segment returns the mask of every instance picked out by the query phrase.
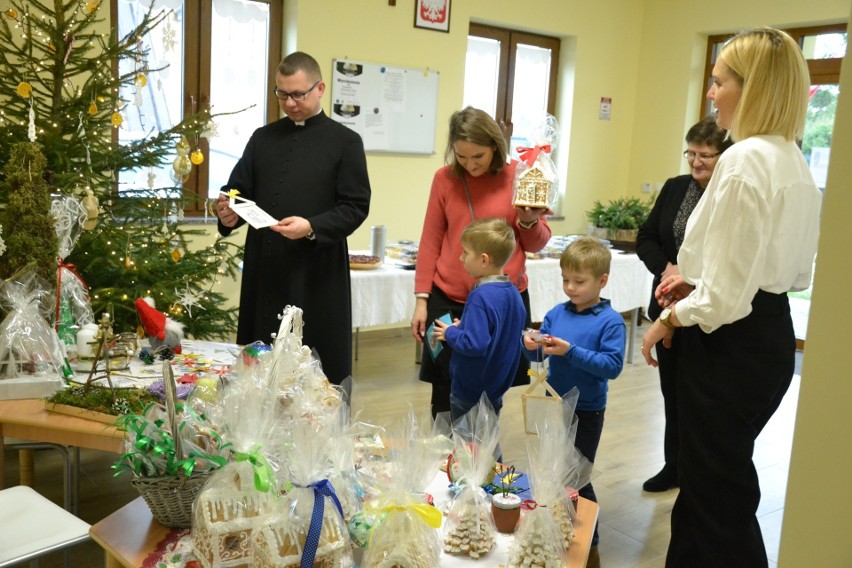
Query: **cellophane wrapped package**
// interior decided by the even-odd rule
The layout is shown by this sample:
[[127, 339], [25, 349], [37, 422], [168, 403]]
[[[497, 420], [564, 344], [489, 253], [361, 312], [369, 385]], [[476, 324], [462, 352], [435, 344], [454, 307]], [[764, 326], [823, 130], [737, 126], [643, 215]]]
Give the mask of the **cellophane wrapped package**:
[[193, 508], [192, 538], [194, 554], [204, 568], [246, 566], [255, 566], [253, 540], [254, 534], [262, 527], [262, 520], [272, 509], [272, 505], [280, 499], [276, 472], [281, 462], [272, 451], [276, 424], [281, 420], [282, 409], [277, 398], [277, 390], [272, 372], [272, 352], [252, 344], [244, 348], [237, 359], [232, 377], [217, 388], [218, 404], [205, 406], [213, 421], [221, 426], [223, 439], [232, 444], [233, 460], [212, 475], [195, 501]]
[[545, 114], [527, 136], [530, 146], [518, 148], [520, 160], [516, 167], [513, 182], [513, 205], [517, 207], [523, 207], [551, 209], [558, 193], [559, 179], [557, 168], [551, 156], [557, 145], [559, 138], [559, 128], [557, 120], [551, 114]]
[[443, 545], [444, 552], [455, 555], [464, 555], [476, 559], [488, 553], [494, 545], [496, 531], [487, 495], [481, 486], [492, 478], [495, 465], [499, 434], [496, 414], [484, 393], [477, 405], [452, 424], [454, 447], [449, 466], [454, 469], [454, 478], [460, 489], [453, 500], [444, 526]]
[[592, 465], [574, 446], [576, 423], [573, 419], [578, 393], [576, 387], [563, 396], [562, 415], [552, 413], [537, 423], [538, 435], [527, 439], [527, 450], [529, 461], [528, 473], [533, 500], [525, 504], [513, 544], [510, 549], [509, 568], [531, 567], [544, 568], [561, 568], [567, 561], [567, 551], [574, 533], [573, 525], [576, 515], [571, 499], [574, 490], [589, 481]]
[[447, 424], [434, 423], [427, 415], [420, 417], [410, 408], [408, 415], [387, 429], [388, 449], [386, 457], [387, 469], [365, 483], [367, 496], [364, 511], [354, 526], [361, 545], [367, 547], [361, 563], [361, 568], [437, 568], [440, 559], [441, 539], [438, 530], [442, 523], [442, 512], [430, 503], [425, 491], [437, 473], [440, 462], [444, 460], [452, 448]]
[[35, 265], [27, 265], [0, 285], [0, 304], [7, 314], [0, 325], [0, 378], [12, 378], [26, 375], [60, 377], [68, 378], [74, 374], [65, 358], [58, 335], [48, 322], [54, 305], [54, 293], [43, 279], [36, 275]]
[[296, 568], [302, 566], [321, 566], [325, 568], [348, 568], [354, 565], [347, 524], [344, 519], [343, 506], [330, 479], [335, 477], [342, 465], [335, 464], [335, 447], [329, 441], [329, 431], [325, 425], [315, 421], [284, 417], [285, 427], [279, 431], [286, 437], [277, 446], [282, 465], [282, 474], [286, 478], [285, 493], [263, 520], [262, 525], [254, 535], [254, 567]]

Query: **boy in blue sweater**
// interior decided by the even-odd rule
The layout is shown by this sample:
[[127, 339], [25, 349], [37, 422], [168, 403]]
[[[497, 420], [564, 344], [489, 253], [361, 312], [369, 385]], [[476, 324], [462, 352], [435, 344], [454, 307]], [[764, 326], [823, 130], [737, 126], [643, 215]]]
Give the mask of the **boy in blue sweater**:
[[[561, 255], [560, 262], [564, 291], [570, 301], [556, 306], [547, 313], [540, 329], [541, 339], [539, 344], [529, 335], [524, 336], [525, 355], [532, 361], [545, 357], [549, 358], [549, 383], [561, 396], [576, 386], [580, 392], [575, 412], [578, 418], [575, 446], [590, 462], [594, 462], [603, 427], [609, 380], [617, 378], [623, 367], [626, 333], [625, 323], [621, 315], [610, 306], [610, 300], [600, 298], [601, 291], [607, 284], [611, 261], [611, 254], [607, 247], [593, 237], [581, 237], [570, 244]], [[579, 491], [580, 495], [593, 501], [598, 501], [590, 482]], [[594, 548], [598, 545], [597, 525], [591, 542]], [[593, 548], [589, 558], [597, 557], [597, 549]]]
[[461, 318], [449, 325], [439, 320], [435, 321], [435, 339], [446, 341], [453, 350], [450, 365], [451, 389], [451, 417], [454, 422], [479, 402], [484, 392], [498, 415], [502, 406], [502, 397], [511, 386], [520, 361], [521, 346], [519, 339], [526, 323], [526, 311], [519, 291], [503, 273], [503, 268], [516, 247], [514, 232], [504, 219], [490, 218], [474, 221], [462, 233], [462, 254], [460, 258], [466, 272], [477, 281], [467, 298]]

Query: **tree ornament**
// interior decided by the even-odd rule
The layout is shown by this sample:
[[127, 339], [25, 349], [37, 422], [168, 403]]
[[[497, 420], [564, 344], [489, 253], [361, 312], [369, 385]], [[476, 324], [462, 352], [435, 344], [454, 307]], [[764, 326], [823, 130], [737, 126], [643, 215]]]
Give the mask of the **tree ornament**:
[[91, 102], [88, 108], [88, 111], [91, 116], [94, 116], [97, 112], [98, 111], [97, 106], [95, 102]]
[[201, 165], [204, 161], [204, 155], [200, 149], [195, 149], [197, 150], [193, 151], [190, 157], [191, 162], [195, 165]]
[[144, 88], [147, 84], [147, 77], [143, 74], [141, 73], [136, 75], [134, 79], [134, 83], [137, 88]]
[[114, 112], [113, 114], [112, 112], [111, 118], [110, 118], [112, 126], [117, 127], [118, 127], [123, 123], [123, 119], [122, 115], [118, 112]]
[[185, 307], [190, 318], [192, 317], [191, 311], [194, 306], [204, 311], [205, 309], [200, 302], [202, 296], [201, 293], [191, 290], [188, 283], [186, 283], [185, 288], [182, 292], [175, 288], [176, 304]]
[[23, 98], [31, 98], [33, 89], [31, 84], [23, 80], [17, 87], [16, 91], [19, 96]]
[[35, 117], [34, 104], [34, 99], [30, 97], [30, 107], [28, 113], [28, 137], [29, 141], [34, 143], [36, 140]]
[[85, 222], [83, 223], [83, 227], [85, 230], [90, 231], [94, 229], [98, 222], [98, 216], [99, 202], [97, 197], [96, 197], [91, 189], [86, 188], [86, 195], [82, 200], [83, 208], [85, 209], [87, 217]]
[[171, 254], [173, 261], [176, 263], [180, 261], [182, 255], [179, 249], [174, 249]]
[[185, 137], [183, 135], [176, 146], [176, 151], [178, 154], [173, 163], [173, 169], [176, 175], [176, 177], [184, 180], [191, 173], [192, 163], [188, 156], [190, 149], [189, 145]]
[[100, 0], [94, 0], [87, 2], [86, 6], [88, 13], [91, 14], [95, 12], [98, 8], [100, 4]]
[[5, 16], [10, 20], [16, 20], [18, 15], [15, 9], [11, 8], [9, 8], [9, 9], [5, 11]]

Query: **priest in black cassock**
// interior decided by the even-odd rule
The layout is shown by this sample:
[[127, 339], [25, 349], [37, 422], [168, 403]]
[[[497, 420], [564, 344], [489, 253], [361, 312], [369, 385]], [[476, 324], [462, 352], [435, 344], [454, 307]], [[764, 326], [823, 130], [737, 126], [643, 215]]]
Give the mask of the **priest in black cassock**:
[[[256, 202], [258, 206], [280, 221], [268, 229], [247, 228], [237, 338], [239, 345], [261, 340], [269, 343], [279, 326], [278, 316], [288, 304], [298, 307], [304, 311], [304, 344], [316, 350], [327, 378], [336, 385], [351, 374], [351, 297], [347, 239], [368, 216], [371, 193], [363, 144], [358, 134], [326, 116], [320, 107], [325, 88], [319, 65], [313, 57], [300, 51], [286, 56], [277, 69], [275, 94], [286, 117], [254, 131], [224, 190], [238, 189], [240, 196]], [[220, 196], [217, 208], [219, 233], [225, 236], [244, 223], [229, 207], [227, 197]]]

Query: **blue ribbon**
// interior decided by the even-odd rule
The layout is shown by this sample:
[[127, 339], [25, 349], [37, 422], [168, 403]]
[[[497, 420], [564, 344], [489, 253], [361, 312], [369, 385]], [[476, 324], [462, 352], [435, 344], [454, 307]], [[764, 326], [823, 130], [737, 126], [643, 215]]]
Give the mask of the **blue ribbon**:
[[302, 555], [301, 564], [301, 568], [312, 568], [317, 550], [321, 532], [324, 513], [324, 501], [325, 497], [330, 497], [334, 503], [342, 519], [343, 515], [342, 507], [333, 487], [329, 481], [325, 479], [312, 484], [306, 487], [314, 490], [314, 503], [310, 525]]

